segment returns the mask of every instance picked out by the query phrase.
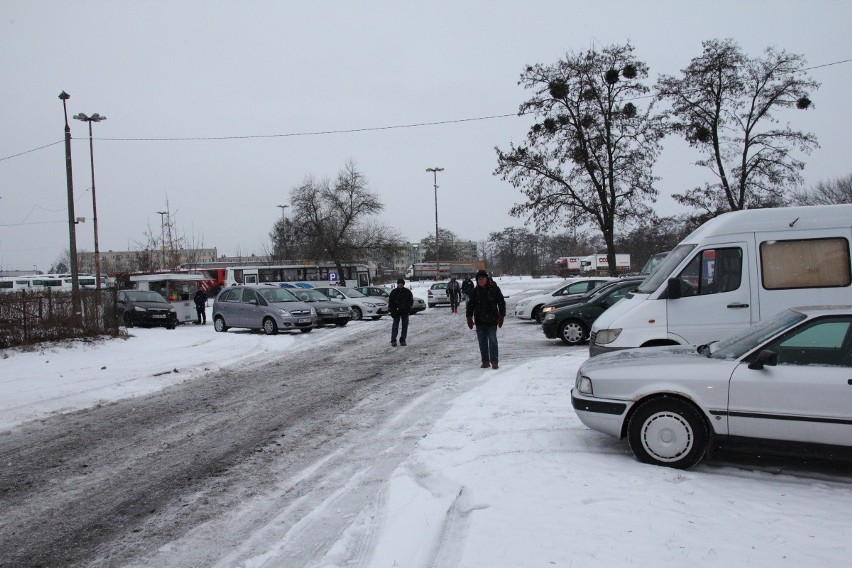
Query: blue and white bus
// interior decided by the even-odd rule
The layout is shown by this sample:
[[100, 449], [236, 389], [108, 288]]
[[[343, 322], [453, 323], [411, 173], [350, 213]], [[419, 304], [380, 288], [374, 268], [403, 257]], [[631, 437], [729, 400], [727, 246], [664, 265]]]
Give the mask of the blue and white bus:
[[334, 262], [308, 265], [289, 264], [283, 265], [242, 266], [227, 267], [225, 277], [225, 287], [240, 284], [274, 284], [286, 287], [302, 287], [306, 288], [344, 283], [349, 286], [370, 286], [372, 281], [369, 267], [364, 264], [342, 264], [342, 274], [340, 274]]

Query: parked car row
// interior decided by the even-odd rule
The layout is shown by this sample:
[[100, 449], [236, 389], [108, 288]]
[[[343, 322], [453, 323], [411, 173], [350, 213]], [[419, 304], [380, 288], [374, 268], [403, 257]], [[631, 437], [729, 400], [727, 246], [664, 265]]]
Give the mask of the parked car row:
[[544, 316], [543, 307], [559, 301], [567, 303], [577, 299], [591, 291], [615, 279], [608, 277], [581, 277], [570, 279], [562, 285], [546, 293], [536, 295], [520, 300], [515, 307], [514, 316], [523, 319], [532, 319], [542, 323]]
[[[383, 299], [387, 302], [389, 302], [389, 292], [386, 288], [375, 286], [364, 286], [362, 287], [355, 287], [355, 290], [367, 296], [379, 297]], [[421, 298], [415, 296], [413, 299], [413, 304], [410, 313], [412, 315], [426, 310], [426, 302]]]

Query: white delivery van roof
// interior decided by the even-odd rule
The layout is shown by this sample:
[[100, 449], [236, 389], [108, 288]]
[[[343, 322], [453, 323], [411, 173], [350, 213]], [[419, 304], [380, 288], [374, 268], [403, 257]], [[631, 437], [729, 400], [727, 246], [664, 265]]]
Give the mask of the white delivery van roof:
[[852, 204], [837, 204], [833, 205], [805, 206], [759, 209], [750, 209], [726, 213], [708, 221], [684, 239], [682, 243], [695, 243], [705, 238], [720, 235], [796, 229], [818, 229], [834, 227], [849, 227], [852, 223]]

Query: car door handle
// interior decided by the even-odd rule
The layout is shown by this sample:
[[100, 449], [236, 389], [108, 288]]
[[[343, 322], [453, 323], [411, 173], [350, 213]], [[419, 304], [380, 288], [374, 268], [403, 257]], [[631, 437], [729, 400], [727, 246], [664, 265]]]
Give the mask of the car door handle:
[[738, 303], [727, 304], [727, 308], [739, 309], [740, 308], [748, 308], [750, 304]]

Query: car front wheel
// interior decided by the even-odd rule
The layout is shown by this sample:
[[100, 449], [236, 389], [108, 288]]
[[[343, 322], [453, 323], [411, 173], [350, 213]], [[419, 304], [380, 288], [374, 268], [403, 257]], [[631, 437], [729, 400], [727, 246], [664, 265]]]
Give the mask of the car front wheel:
[[587, 336], [588, 332], [585, 326], [582, 322], [575, 320], [567, 320], [559, 326], [559, 338], [565, 343], [572, 346], [577, 345], [583, 342]]
[[274, 335], [278, 333], [278, 328], [276, 322], [271, 318], [268, 317], [263, 320], [262, 327], [264, 334], [269, 335]]
[[214, 319], [214, 330], [217, 332], [226, 332], [228, 328], [225, 324], [224, 318], [220, 316]]
[[357, 320], [361, 320], [363, 317], [363, 313], [361, 309], [359, 307], [353, 306], [352, 309], [352, 318], [350, 319]]
[[665, 396], [650, 400], [640, 405], [630, 419], [628, 425], [628, 440], [631, 450], [640, 462], [682, 469], [688, 469], [699, 463], [707, 453], [710, 437], [708, 425], [697, 409], [691, 404], [681, 399]]

